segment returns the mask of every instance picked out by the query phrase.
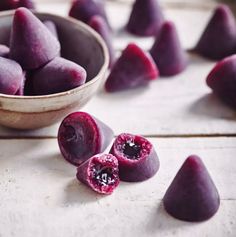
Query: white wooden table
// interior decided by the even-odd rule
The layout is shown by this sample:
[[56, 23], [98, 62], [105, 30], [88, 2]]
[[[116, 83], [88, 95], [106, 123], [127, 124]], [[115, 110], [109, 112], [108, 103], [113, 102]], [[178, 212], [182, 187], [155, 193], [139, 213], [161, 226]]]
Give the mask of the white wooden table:
[[[114, 237], [151, 236], [175, 236], [186, 237], [193, 236], [236, 237], [236, 113], [221, 103], [218, 99], [211, 95], [210, 91], [205, 82], [206, 76], [214, 64], [195, 56], [190, 56], [190, 65], [185, 72], [171, 79], [160, 79], [152, 83], [149, 88], [115, 94], [107, 94], [101, 91], [87, 104], [84, 110], [94, 115], [112, 127], [116, 135], [122, 132], [127, 132], [144, 135], [152, 141], [160, 158], [161, 166], [160, 170], [156, 176], [146, 182], [133, 184], [122, 182], [114, 194], [105, 197], [94, 193], [75, 179], [76, 169], [64, 161], [59, 152], [56, 137], [58, 125], [36, 131], [20, 132], [0, 127], [0, 237], [81, 237], [110, 236]], [[189, 223], [176, 220], [167, 214], [163, 209], [162, 198], [168, 186], [186, 157], [191, 154], [197, 154], [201, 156], [217, 186], [221, 197], [221, 205], [217, 214], [207, 222], [199, 223]], [[166, 17], [175, 22], [180, 33], [181, 40], [185, 48], [191, 48], [195, 43], [210, 15], [213, 4], [212, 1], [202, 4], [198, 1], [186, 1], [187, 5], [177, 0], [162, 1]], [[130, 1], [109, 1], [106, 6], [110, 20], [115, 30], [114, 43], [118, 53], [130, 41], [135, 41], [145, 49], [150, 48], [153, 38], [137, 38], [130, 35], [117, 33], [127, 21], [130, 9]], [[41, 10], [66, 15], [69, 5], [67, 1], [44, 1], [39, 1], [38, 8]]]

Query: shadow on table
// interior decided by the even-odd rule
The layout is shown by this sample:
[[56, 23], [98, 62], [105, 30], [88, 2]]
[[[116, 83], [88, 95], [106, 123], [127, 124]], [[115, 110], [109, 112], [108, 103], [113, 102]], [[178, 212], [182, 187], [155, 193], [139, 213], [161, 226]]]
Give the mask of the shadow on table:
[[77, 180], [78, 179], [74, 179], [70, 181], [65, 188], [65, 194], [64, 205], [68, 205], [83, 204], [93, 202], [97, 202], [99, 199], [104, 198], [105, 198], [105, 196], [98, 194], [95, 193], [95, 192], [85, 185]]
[[150, 214], [150, 220], [147, 225], [146, 227], [148, 232], [153, 233], [167, 232], [173, 234], [173, 236], [177, 234], [178, 229], [182, 229], [183, 227], [192, 225], [196, 225], [199, 223], [192, 223], [181, 221], [177, 219], [174, 218], [167, 213], [164, 208], [163, 202], [161, 202], [157, 208], [157, 210], [156, 208], [151, 216]]
[[191, 105], [189, 109], [190, 113], [202, 116], [211, 117], [229, 120], [236, 120], [236, 112], [232, 109], [219, 100], [215, 95], [211, 93], [212, 94], [207, 94], [197, 100]]
[[37, 159], [35, 159], [35, 162], [42, 167], [42, 168], [47, 170], [48, 171], [52, 172], [57, 175], [67, 177], [75, 177], [76, 171], [76, 167], [75, 167], [67, 162], [66, 162], [62, 156], [59, 152], [56, 152], [56, 153], [45, 155], [44, 155], [41, 157], [37, 157]]

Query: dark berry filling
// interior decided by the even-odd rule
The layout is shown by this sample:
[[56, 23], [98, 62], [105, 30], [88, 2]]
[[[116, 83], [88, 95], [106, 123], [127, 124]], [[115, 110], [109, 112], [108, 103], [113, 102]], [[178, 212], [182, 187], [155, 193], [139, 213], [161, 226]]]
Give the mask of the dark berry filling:
[[118, 161], [116, 157], [110, 154], [104, 154], [102, 155], [97, 155], [91, 158], [90, 164], [89, 167], [89, 173], [88, 171], [89, 177], [89, 185], [96, 191], [100, 193], [107, 194], [108, 194], [112, 193], [114, 189], [118, 186], [119, 182], [119, 176]]
[[121, 134], [117, 139], [115, 143], [116, 150], [118, 151], [120, 156], [125, 158], [126, 159], [136, 161], [149, 155], [152, 145], [144, 138], [139, 136], [135, 136], [130, 134]]
[[116, 174], [113, 173], [113, 169], [111, 167], [105, 166], [103, 167], [101, 164], [97, 163], [98, 164], [94, 164], [94, 166], [92, 168], [92, 174], [93, 172], [92, 178], [96, 185], [100, 186], [113, 185], [115, 182], [116, 178]]
[[140, 158], [141, 146], [138, 144], [136, 144], [132, 141], [127, 141], [124, 145], [124, 149], [123, 151], [125, 155], [126, 155], [128, 159], [138, 159]]

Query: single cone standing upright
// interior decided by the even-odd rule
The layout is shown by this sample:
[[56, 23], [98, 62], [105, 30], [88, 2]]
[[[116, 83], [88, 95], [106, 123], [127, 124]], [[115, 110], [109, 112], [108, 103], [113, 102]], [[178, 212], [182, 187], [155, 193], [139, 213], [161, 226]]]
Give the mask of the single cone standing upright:
[[109, 52], [110, 60], [109, 67], [111, 68], [114, 63], [115, 59], [115, 54], [114, 49], [112, 44], [111, 33], [109, 27], [104, 19], [100, 16], [96, 15], [97, 16], [93, 16], [89, 22], [89, 25], [97, 32], [101, 35], [105, 42], [107, 46]]
[[144, 52], [143, 50], [133, 43], [130, 43], [124, 50], [121, 55], [117, 60], [112, 68], [111, 72], [105, 84], [105, 88], [107, 92], [115, 92], [145, 86], [152, 80], [156, 79], [159, 75], [159, 71], [149, 53]]
[[88, 24], [92, 17], [96, 15], [98, 15], [102, 17], [106, 20], [107, 24], [109, 25], [108, 21], [104, 7], [103, 3], [98, 1], [97, 3], [95, 0], [74, 0], [72, 3], [69, 13], [69, 17], [70, 16], [84, 22], [84, 23]]
[[181, 220], [193, 222], [203, 221], [208, 219], [212, 217], [217, 211], [219, 207], [220, 203], [220, 198], [217, 190], [207, 170], [202, 161], [198, 156], [192, 155], [187, 158], [175, 177], [165, 194], [163, 201], [164, 202], [164, 206], [167, 212], [174, 217]]
[[157, 0], [136, 0], [133, 6], [133, 7], [127, 26], [127, 30], [131, 33], [142, 36], [154, 36], [158, 34], [161, 27], [164, 21], [164, 17], [162, 11], [162, 10]]
[[197, 53], [207, 58], [214, 60], [218, 60], [222, 59], [227, 56], [229, 56], [236, 53], [236, 23], [233, 15], [231, 11], [228, 6], [224, 5], [219, 5], [215, 10], [209, 22], [199, 40], [194, 50]]
[[183, 49], [180, 42], [174, 23], [168, 21], [163, 24], [163, 25], [159, 34], [156, 38], [155, 42], [150, 51], [150, 53], [154, 60], [160, 72], [161, 77], [162, 76], [172, 76], [177, 74], [183, 71], [186, 67], [188, 62], [186, 53]]
[[15, 12], [11, 34], [10, 43], [10, 58], [20, 63], [23, 68], [29, 70], [38, 68], [44, 65], [50, 61], [58, 55], [60, 51], [60, 45], [59, 41], [55, 38], [47, 28], [32, 12], [25, 8], [18, 8]]

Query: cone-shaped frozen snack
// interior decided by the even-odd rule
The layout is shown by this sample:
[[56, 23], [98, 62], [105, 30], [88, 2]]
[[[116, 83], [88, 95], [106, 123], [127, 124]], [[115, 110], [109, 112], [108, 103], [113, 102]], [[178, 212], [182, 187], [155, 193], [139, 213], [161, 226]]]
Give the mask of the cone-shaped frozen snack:
[[0, 93], [12, 95], [14, 95], [20, 87], [22, 83], [24, 76], [21, 66], [16, 62], [12, 60], [6, 58], [0, 57]]
[[101, 35], [105, 42], [107, 46], [109, 53], [110, 58], [110, 62], [109, 66], [112, 67], [113, 64], [115, 59], [115, 54], [114, 49], [112, 44], [111, 33], [109, 28], [105, 20], [101, 16], [97, 15], [95, 16], [93, 16], [89, 22], [89, 25], [96, 31]]
[[65, 159], [69, 162], [77, 166], [78, 166], [91, 157], [96, 154], [103, 152], [107, 147], [111, 141], [114, 135], [112, 130], [106, 125], [102, 122], [89, 114], [84, 112], [76, 112], [67, 116], [62, 122], [59, 129], [58, 134], [58, 141], [61, 152]]
[[117, 158], [110, 154], [99, 154], [92, 157], [80, 165], [77, 169], [77, 179], [88, 186], [93, 190], [99, 193], [104, 194], [111, 194], [116, 187], [118, 186], [119, 182], [119, 174], [118, 163]]
[[18, 4], [17, 6], [18, 2], [15, 0], [1, 0], [0, 3], [0, 11], [10, 10], [13, 9], [17, 8]]
[[206, 81], [208, 86], [212, 89], [214, 94], [218, 96], [221, 100], [233, 108], [236, 109], [236, 55], [232, 55], [224, 59], [217, 63], [209, 74]]
[[220, 204], [220, 200], [218, 192], [207, 170], [202, 161], [198, 156], [193, 155], [188, 157], [178, 172], [168, 189], [163, 199], [165, 208], [168, 213], [178, 219], [193, 222], [206, 220], [212, 217], [216, 213], [218, 209]]
[[92, 17], [96, 15], [99, 15], [104, 18], [107, 22], [108, 24], [107, 18], [103, 4], [94, 0], [73, 0], [71, 8], [69, 12], [69, 16], [70, 16], [86, 23], [87, 24], [88, 24]]
[[186, 68], [187, 64], [187, 56], [180, 43], [180, 42], [175, 26], [172, 22], [167, 21], [163, 25], [160, 32], [155, 41], [150, 51], [150, 53], [154, 60], [159, 70], [161, 76], [172, 76], [177, 74], [181, 72]]
[[214, 60], [218, 60], [222, 59], [227, 56], [234, 54], [236, 51], [236, 23], [233, 15], [231, 11], [228, 6], [224, 5], [220, 5], [215, 9], [214, 13], [196, 46], [194, 50], [197, 53], [207, 58]]
[[8, 47], [5, 45], [0, 44], [0, 57], [3, 57], [8, 58], [9, 57], [9, 53], [10, 51], [9, 47]]
[[58, 35], [57, 28], [54, 22], [49, 20], [47, 21], [42, 22], [44, 23], [44, 24], [53, 35], [58, 39]]
[[15, 12], [11, 34], [10, 45], [10, 58], [11, 58], [21, 64], [24, 69], [35, 69], [40, 67], [44, 65], [50, 61], [59, 54], [60, 50], [60, 45], [58, 41], [50, 32], [44, 24], [35, 16], [31, 12], [25, 8], [18, 8]]
[[157, 78], [159, 74], [159, 72], [153, 60], [149, 54], [145, 52], [135, 44], [132, 43], [127, 46], [113, 66], [110, 74], [105, 84], [105, 89], [109, 92], [113, 92], [125, 90], [144, 86], [148, 85], [149, 82]]
[[33, 0], [19, 0], [18, 3], [18, 7], [24, 7], [30, 9], [35, 9], [35, 4]]
[[133, 6], [133, 7], [127, 26], [127, 30], [131, 33], [142, 36], [154, 36], [158, 34], [162, 24], [163, 24], [164, 19], [163, 15], [162, 10], [157, 0], [136, 0]]
[[46, 65], [32, 73], [32, 77], [31, 77], [34, 95], [44, 95], [62, 92], [78, 87], [85, 83], [86, 79], [86, 72], [84, 68], [73, 62], [60, 57], [56, 57]]
[[157, 172], [159, 168], [159, 160], [157, 155], [152, 144], [148, 140], [143, 137], [131, 134], [123, 133], [118, 136], [114, 142], [110, 152], [113, 155], [118, 159], [119, 165], [119, 176], [122, 181], [133, 182], [139, 182], [144, 181], [154, 176]]

